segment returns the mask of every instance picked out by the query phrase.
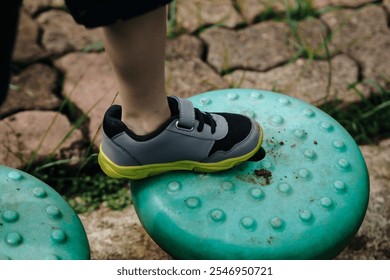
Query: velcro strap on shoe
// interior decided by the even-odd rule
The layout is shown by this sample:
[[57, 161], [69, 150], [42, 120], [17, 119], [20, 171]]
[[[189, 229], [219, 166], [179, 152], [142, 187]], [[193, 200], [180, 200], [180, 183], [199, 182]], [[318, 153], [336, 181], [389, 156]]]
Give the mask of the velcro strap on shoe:
[[177, 101], [178, 103], [179, 115], [179, 119], [178, 126], [184, 128], [189, 129], [193, 129], [195, 126], [195, 116], [194, 107], [191, 101], [179, 97], [173, 96]]

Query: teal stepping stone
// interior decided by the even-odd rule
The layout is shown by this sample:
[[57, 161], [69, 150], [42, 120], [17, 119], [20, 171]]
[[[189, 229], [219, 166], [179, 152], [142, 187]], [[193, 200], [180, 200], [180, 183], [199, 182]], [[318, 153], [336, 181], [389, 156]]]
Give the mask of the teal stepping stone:
[[66, 201], [55, 191], [45, 183], [26, 173], [15, 169], [0, 165], [0, 260], [16, 259], [19, 260], [38, 260], [55, 259], [81, 260], [90, 258], [90, 253], [88, 240], [83, 225], [74, 211]]
[[159, 246], [175, 259], [332, 259], [342, 251], [356, 234], [365, 216], [369, 195], [369, 180], [366, 165], [358, 146], [342, 126], [327, 114], [307, 103], [291, 97], [273, 92], [248, 89], [229, 89], [208, 92], [190, 98], [196, 107], [213, 112], [238, 112], [254, 118], [262, 125], [264, 132], [263, 148], [267, 154], [261, 161], [248, 161], [228, 171], [206, 174], [187, 172], [172, 172], [142, 180], [131, 182], [131, 191], [136, 212], [145, 229]]

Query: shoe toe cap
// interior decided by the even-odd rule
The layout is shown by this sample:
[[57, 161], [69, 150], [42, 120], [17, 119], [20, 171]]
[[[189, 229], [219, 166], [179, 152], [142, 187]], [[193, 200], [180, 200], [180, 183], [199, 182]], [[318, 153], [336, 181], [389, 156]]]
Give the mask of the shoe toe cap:
[[223, 157], [227, 158], [232, 157], [238, 157], [243, 156], [251, 152], [258, 147], [261, 140], [261, 129], [259, 124], [255, 121], [245, 116], [236, 114], [228, 114], [224, 113], [223, 116], [227, 121], [229, 130], [226, 136], [222, 139], [215, 142], [208, 156], [214, 160], [223, 160]]

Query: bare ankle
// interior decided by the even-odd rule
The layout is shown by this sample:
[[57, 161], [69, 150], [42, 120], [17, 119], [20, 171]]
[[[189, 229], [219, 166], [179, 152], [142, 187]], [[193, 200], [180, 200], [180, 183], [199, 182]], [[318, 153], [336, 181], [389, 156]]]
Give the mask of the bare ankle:
[[127, 127], [135, 134], [140, 136], [150, 134], [156, 130], [170, 118], [171, 114], [169, 109], [162, 112], [147, 112], [139, 115], [129, 114], [124, 113], [122, 117], [122, 122], [124, 122]]

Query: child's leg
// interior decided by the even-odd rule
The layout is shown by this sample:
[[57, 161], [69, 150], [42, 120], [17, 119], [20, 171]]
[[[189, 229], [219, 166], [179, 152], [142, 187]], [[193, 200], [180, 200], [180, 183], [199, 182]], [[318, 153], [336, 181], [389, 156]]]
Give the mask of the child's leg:
[[135, 134], [142, 135], [150, 133], [155, 130], [168, 119], [171, 115], [166, 96], [165, 87], [164, 62], [165, 58], [166, 22], [166, 9], [162, 6], [161, 8], [126, 21], [119, 21], [112, 25], [103, 28], [106, 52], [110, 60], [118, 81], [118, 86], [119, 92], [122, 102], [122, 120]]
[[[114, 105], [107, 110], [103, 122], [103, 138], [99, 156], [99, 162], [104, 172], [110, 176], [117, 178], [121, 177], [133, 179], [139, 179], [174, 170], [194, 170], [203, 172], [224, 170], [232, 167], [252, 157], [259, 150], [262, 140], [262, 130], [255, 121], [241, 115], [223, 113], [219, 114], [211, 114], [195, 109], [190, 101], [175, 97], [167, 97], [165, 91], [165, 77], [164, 73], [166, 28], [166, 11], [162, 4], [171, 0], [126, 1], [112, 0], [114, 1], [66, 0], [76, 20], [88, 27], [103, 26], [106, 51], [109, 57], [117, 79], [122, 106]], [[133, 15], [123, 14], [133, 12]]]

